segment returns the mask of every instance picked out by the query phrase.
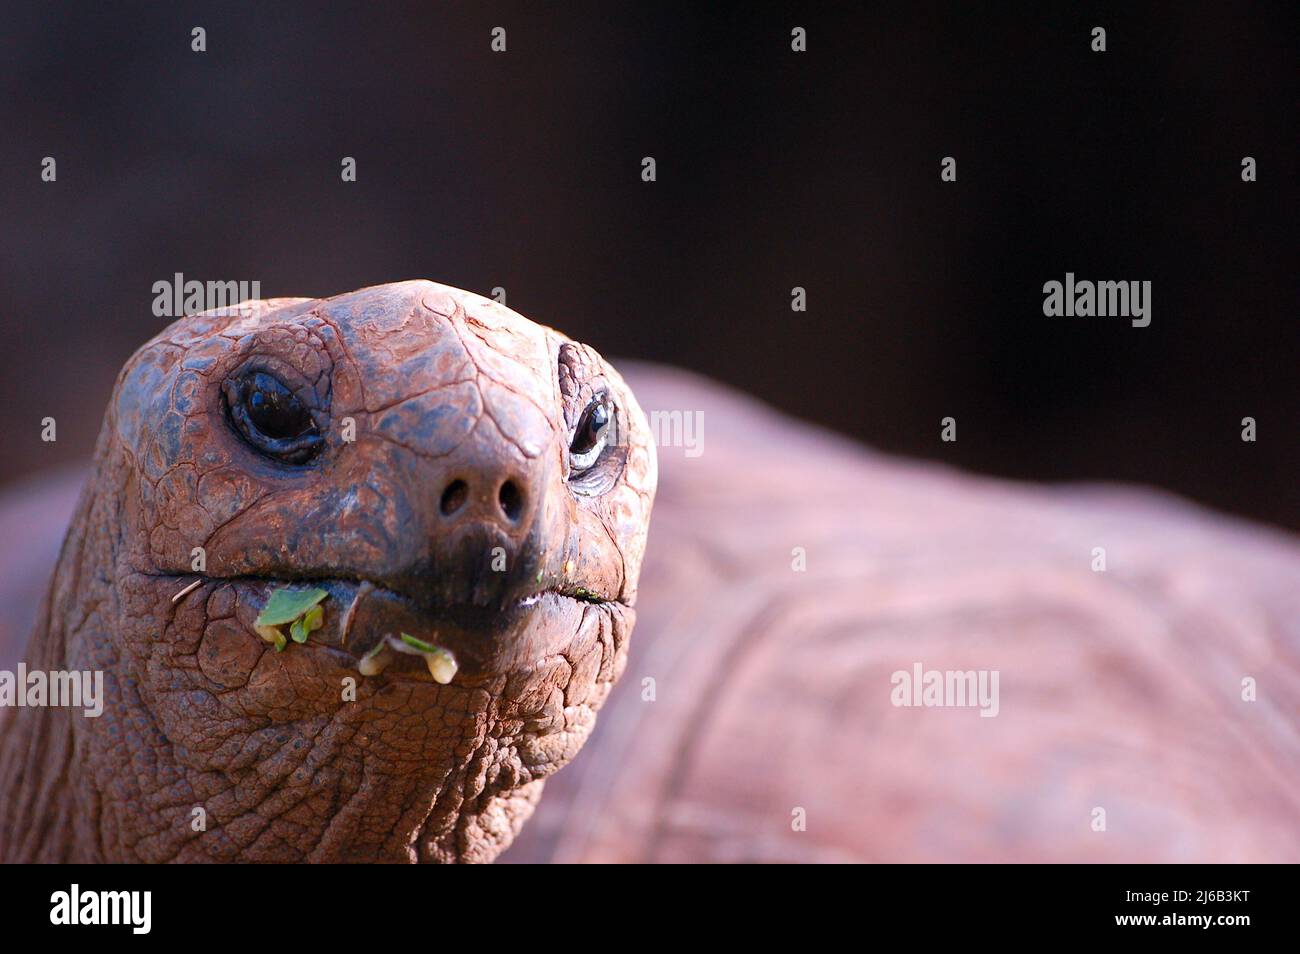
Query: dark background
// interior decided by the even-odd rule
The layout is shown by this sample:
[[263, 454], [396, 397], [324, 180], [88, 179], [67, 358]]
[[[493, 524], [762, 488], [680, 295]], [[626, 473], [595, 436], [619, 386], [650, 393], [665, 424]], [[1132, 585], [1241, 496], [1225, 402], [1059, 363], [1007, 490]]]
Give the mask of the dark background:
[[[1297, 358], [1297, 4], [1219, 7], [1177, 3], [1136, 14], [1130, 5], [801, 7], [574, 4], [142, 5], [0, 4], [0, 482], [88, 455], [118, 366], [165, 323], [151, 314], [155, 280], [260, 280], [264, 296], [324, 296], [401, 278], [425, 277], [484, 293], [503, 285], [511, 307], [613, 354], [685, 365], [884, 449], [999, 474], [1046, 480], [1112, 478], [1158, 484], [1227, 510], [1300, 529]], [[1120, 319], [1044, 317], [1041, 286], [1069, 271], [1080, 278], [1153, 281], [1153, 322], [1141, 330]], [[940, 443], [940, 417], [957, 417], [959, 442]], [[41, 444], [39, 420], [57, 417], [59, 442]], [[1258, 418], [1259, 443], [1240, 441], [1241, 417]], [[791, 27], [808, 28], [808, 53], [790, 52]], [[491, 27], [508, 29], [508, 53], [489, 51]], [[1108, 53], [1090, 52], [1092, 26], [1107, 28]], [[940, 182], [940, 159], [957, 157], [958, 182]], [[808, 289], [809, 311], [790, 312], [793, 285]], [[341, 157], [357, 157], [358, 182], [340, 181]], [[658, 182], [640, 181], [640, 158], [657, 158]], [[192, 26], [207, 28], [207, 53], [190, 52]], [[1258, 160], [1258, 182], [1240, 181], [1244, 155]], [[58, 182], [39, 180], [45, 155], [57, 158]]]

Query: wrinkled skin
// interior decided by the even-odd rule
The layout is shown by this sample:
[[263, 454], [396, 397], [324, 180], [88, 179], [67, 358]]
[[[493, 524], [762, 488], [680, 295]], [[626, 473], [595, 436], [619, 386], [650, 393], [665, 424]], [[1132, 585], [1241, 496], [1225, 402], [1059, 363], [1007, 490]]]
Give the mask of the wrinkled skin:
[[[331, 299], [254, 302], [241, 313], [182, 318], [133, 356], [119, 378], [98, 444], [93, 475], [74, 518], [26, 660], [30, 668], [104, 671], [106, 707], [98, 719], [64, 708], [13, 710], [0, 749], [0, 850], [7, 861], [488, 861], [508, 845], [536, 805], [545, 779], [575, 755], [624, 664], [656, 475], [654, 451], [642, 413], [621, 379], [595, 352], [476, 295], [418, 280], [368, 289]], [[256, 370], [270, 371], [304, 402], [324, 441], [307, 463], [283, 463], [250, 446], [233, 423], [227, 382]], [[252, 629], [271, 591], [287, 583], [327, 589], [323, 628], [278, 653]], [[362, 677], [357, 661], [389, 634], [404, 632], [450, 649], [461, 667], [449, 685], [435, 683], [419, 656], [396, 655], [381, 674]], [[568, 446], [585, 407], [601, 391], [612, 399], [617, 437], [586, 474], [574, 474]], [[444, 512], [453, 482], [462, 482], [458, 510]], [[192, 571], [193, 548], [206, 551], [206, 572]]]

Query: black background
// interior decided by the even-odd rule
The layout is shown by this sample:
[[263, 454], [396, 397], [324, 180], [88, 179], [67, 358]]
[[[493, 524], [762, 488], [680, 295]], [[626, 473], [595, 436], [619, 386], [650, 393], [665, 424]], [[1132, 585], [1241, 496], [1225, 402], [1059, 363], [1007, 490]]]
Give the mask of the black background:
[[[322, 296], [402, 278], [426, 277], [484, 293], [503, 285], [511, 307], [614, 355], [681, 364], [733, 384], [793, 413], [894, 451], [1034, 480], [1113, 478], [1159, 484], [1225, 509], [1300, 529], [1296, 386], [1297, 6], [1107, 5], [820, 6], [555, 4], [42, 4], [0, 5], [0, 434], [0, 481], [88, 455], [117, 367], [165, 322], [152, 316], [153, 282], [172, 278], [260, 281], [264, 296]], [[1153, 323], [1044, 317], [1041, 285], [1070, 271], [1080, 278], [1153, 282]], [[957, 417], [958, 443], [939, 442], [939, 419]], [[40, 418], [57, 417], [59, 442], [40, 443]], [[808, 29], [808, 53], [790, 52], [791, 27]], [[507, 28], [508, 53], [490, 52], [491, 27]], [[1242, 443], [1240, 419], [1258, 418], [1259, 442]], [[790, 312], [793, 285], [807, 288], [809, 311]], [[957, 158], [958, 182], [940, 182], [940, 159]], [[341, 157], [357, 158], [358, 182], [340, 181]], [[1107, 28], [1107, 53], [1090, 51], [1092, 26]], [[640, 159], [655, 156], [659, 181], [642, 183]], [[45, 155], [57, 158], [58, 182], [39, 181]], [[207, 29], [207, 53], [191, 52], [191, 27]], [[1241, 158], [1258, 160], [1258, 182], [1241, 182]]]
[[[491, 868], [493, 882], [405, 866], [376, 866], [366, 871], [366, 891], [347, 883], [355, 874], [328, 866], [243, 866], [234, 874], [214, 866], [187, 866], [179, 873], [159, 867], [47, 865], [16, 881], [0, 904], [11, 936], [61, 939], [71, 944], [192, 945], [198, 936], [237, 936], [240, 944], [271, 940], [299, 945], [383, 946], [394, 941], [378, 934], [390, 927], [464, 935], [484, 927], [469, 920], [471, 912], [482, 911], [487, 888], [525, 892], [537, 882], [521, 867]], [[1290, 923], [1290, 873], [1285, 866], [1194, 865], [890, 866], [888, 876], [853, 885], [863, 896], [851, 922], [833, 913], [799, 926], [812, 941], [829, 944], [847, 929], [881, 930], [927, 942], [950, 939], [963, 947], [979, 941], [1093, 936], [1162, 942], [1181, 950], [1201, 942], [1221, 951], [1243, 943], [1282, 942]], [[727, 873], [749, 901], [743, 908], [719, 903], [718, 893], [687, 881], [693, 872], [672, 871], [673, 886], [662, 892], [672, 899], [653, 914], [655, 930], [710, 940], [709, 931], [733, 941], [747, 931], [769, 932], [780, 915], [755, 918], [750, 911], [776, 912], [800, 903], [815, 904], [826, 890], [804, 871], [749, 871], [734, 865]], [[151, 890], [151, 932], [135, 936], [128, 926], [51, 926], [52, 893], [69, 891], [75, 881], [81, 891]], [[1154, 905], [1128, 900], [1129, 892], [1159, 893], [1177, 891], [1248, 890], [1245, 901]], [[1249, 925], [1116, 925], [1116, 915], [1249, 916]], [[647, 874], [608, 870], [599, 874], [610, 897], [630, 897]], [[509, 928], [542, 919], [541, 933], [552, 929], [544, 913], [526, 905], [497, 918]], [[611, 924], [637, 926], [640, 913], [615, 909], [610, 915]], [[855, 872], [829, 873], [841, 890]]]

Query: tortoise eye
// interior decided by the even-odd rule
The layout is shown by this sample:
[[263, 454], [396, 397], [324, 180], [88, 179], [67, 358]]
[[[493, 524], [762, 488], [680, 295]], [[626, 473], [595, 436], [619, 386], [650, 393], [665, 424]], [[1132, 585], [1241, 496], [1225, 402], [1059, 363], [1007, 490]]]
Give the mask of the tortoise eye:
[[571, 469], [575, 474], [586, 470], [595, 464], [608, 441], [610, 425], [613, 417], [613, 411], [607, 395], [602, 393], [593, 398], [583, 412], [577, 424], [569, 449]]
[[266, 455], [288, 463], [304, 463], [318, 452], [322, 442], [318, 427], [301, 399], [282, 381], [265, 371], [257, 371], [226, 381], [223, 386], [231, 419], [240, 435], [253, 447]]

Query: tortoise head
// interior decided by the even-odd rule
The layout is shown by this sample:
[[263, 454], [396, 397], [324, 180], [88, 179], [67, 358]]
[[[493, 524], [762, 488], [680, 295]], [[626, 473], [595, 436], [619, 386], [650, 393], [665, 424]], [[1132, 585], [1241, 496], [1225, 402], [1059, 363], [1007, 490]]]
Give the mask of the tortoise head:
[[487, 860], [509, 843], [540, 795], [542, 780], [577, 752], [623, 663], [656, 475], [654, 450], [643, 415], [621, 378], [596, 352], [480, 296], [414, 280], [320, 300], [271, 300], [181, 319], [131, 357], [119, 378], [100, 442], [83, 554], [93, 556], [110, 598], [85, 593], [81, 622], [64, 635], [67, 667], [106, 670], [105, 716], [76, 721], [103, 858], [158, 860]]

